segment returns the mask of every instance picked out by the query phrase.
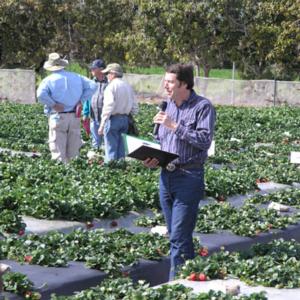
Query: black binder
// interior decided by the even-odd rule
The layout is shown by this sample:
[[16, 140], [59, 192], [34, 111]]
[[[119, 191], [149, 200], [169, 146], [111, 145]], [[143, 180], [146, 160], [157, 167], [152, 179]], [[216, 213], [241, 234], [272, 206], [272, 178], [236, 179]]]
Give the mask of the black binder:
[[134, 158], [142, 161], [148, 158], [156, 158], [159, 162], [159, 166], [164, 167], [169, 163], [175, 159], [179, 157], [179, 155], [159, 149], [159, 144], [140, 139], [129, 135], [124, 134], [123, 136], [125, 147], [126, 153], [128, 157]]

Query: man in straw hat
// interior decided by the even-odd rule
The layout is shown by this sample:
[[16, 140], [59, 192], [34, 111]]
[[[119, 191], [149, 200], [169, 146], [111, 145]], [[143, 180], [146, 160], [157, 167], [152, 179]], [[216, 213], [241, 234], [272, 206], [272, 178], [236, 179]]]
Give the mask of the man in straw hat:
[[123, 71], [120, 65], [116, 63], [113, 63], [108, 65], [101, 73], [107, 74], [107, 78], [109, 83], [104, 92], [104, 99], [100, 125], [98, 131], [99, 135], [104, 135], [105, 155], [105, 162], [121, 159], [125, 157], [125, 149], [122, 137], [122, 133], [127, 133], [128, 129], [128, 116], [130, 113], [134, 114], [138, 112], [138, 105], [135, 98], [133, 90], [129, 84], [121, 79], [123, 76]]
[[45, 105], [46, 110], [49, 117], [49, 146], [52, 158], [66, 163], [71, 159], [79, 155], [79, 150], [82, 144], [80, 130], [80, 116], [76, 116], [76, 106], [82, 101], [88, 100], [96, 90], [97, 86], [95, 82], [85, 77], [75, 73], [63, 69], [69, 64], [67, 60], [61, 58], [58, 53], [51, 53], [44, 65], [44, 69], [52, 73], [42, 81], [37, 90], [37, 96], [40, 102]]

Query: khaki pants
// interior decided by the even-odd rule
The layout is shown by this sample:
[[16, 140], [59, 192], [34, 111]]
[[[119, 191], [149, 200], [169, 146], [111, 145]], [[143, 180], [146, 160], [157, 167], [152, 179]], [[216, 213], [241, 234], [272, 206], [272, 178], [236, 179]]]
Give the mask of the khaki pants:
[[71, 159], [79, 155], [79, 151], [82, 144], [80, 126], [80, 118], [76, 118], [75, 113], [65, 113], [57, 114], [59, 113], [50, 115], [49, 120], [49, 148], [51, 153], [52, 159], [58, 160], [67, 163]]

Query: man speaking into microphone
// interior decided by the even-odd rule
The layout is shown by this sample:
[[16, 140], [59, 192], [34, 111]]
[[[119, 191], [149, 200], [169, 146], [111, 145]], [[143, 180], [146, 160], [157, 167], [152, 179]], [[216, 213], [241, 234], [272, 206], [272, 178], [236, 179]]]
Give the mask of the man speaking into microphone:
[[[156, 115], [153, 120], [156, 125], [154, 132], [156, 139], [160, 142], [162, 150], [178, 154], [180, 156], [165, 167], [161, 169], [160, 180], [159, 184], [160, 188], [160, 203], [167, 226], [170, 242], [170, 254], [171, 266], [169, 280], [174, 279], [179, 266], [183, 264], [185, 260], [194, 258], [194, 249], [192, 237], [196, 222], [199, 202], [204, 197], [204, 164], [208, 155], [207, 153], [212, 141], [216, 116], [214, 108], [209, 100], [196, 94], [193, 89], [194, 83], [193, 66], [186, 64], [175, 64], [166, 68], [166, 72], [164, 80], [164, 88], [167, 94], [167, 99], [166, 103]], [[158, 160], [154, 158], [148, 158], [143, 162], [146, 167], [153, 168], [158, 167]]]

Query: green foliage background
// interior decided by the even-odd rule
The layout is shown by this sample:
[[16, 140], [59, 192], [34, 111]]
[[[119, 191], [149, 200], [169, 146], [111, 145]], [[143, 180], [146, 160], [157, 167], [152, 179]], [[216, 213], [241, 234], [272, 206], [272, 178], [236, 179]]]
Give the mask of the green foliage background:
[[176, 61], [191, 62], [208, 77], [211, 68], [229, 66], [233, 60], [244, 78], [258, 79], [265, 78], [288, 80], [297, 79], [300, 67], [300, 28], [299, 24], [300, 14], [300, 2], [292, 0], [185, 0], [155, 0], [73, 0], [2, 0], [0, 4], [0, 67], [10, 68], [19, 67], [40, 70], [49, 52], [55, 51], [67, 56], [67, 58], [85, 64], [98, 57], [102, 57], [108, 62], [117, 62], [131, 66], [146, 67], [156, 65], [163, 66]]

